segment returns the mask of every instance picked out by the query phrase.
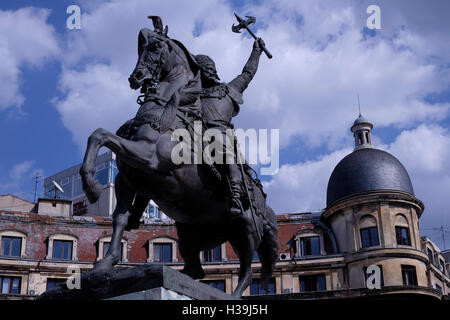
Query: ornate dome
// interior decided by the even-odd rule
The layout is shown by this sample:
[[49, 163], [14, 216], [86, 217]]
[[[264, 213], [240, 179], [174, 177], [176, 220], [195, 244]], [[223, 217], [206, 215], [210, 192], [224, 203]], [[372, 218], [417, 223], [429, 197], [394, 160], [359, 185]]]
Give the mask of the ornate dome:
[[351, 195], [366, 191], [383, 190], [397, 190], [406, 192], [414, 195], [413, 189], [410, 178], [406, 170], [399, 160], [390, 154], [381, 150], [370, 148], [367, 148], [354, 151], [339, 162], [332, 173], [328, 183], [327, 194], [327, 208], [338, 200]]
[[362, 192], [380, 190], [391, 190], [402, 191], [414, 195], [413, 189], [410, 178], [406, 170], [399, 160], [387, 152], [373, 148], [371, 141], [371, 132], [372, 124], [364, 118], [360, 116], [355, 123], [352, 128], [355, 138], [355, 150], [340, 161], [335, 168], [330, 177], [327, 190], [327, 207], [341, 199]]

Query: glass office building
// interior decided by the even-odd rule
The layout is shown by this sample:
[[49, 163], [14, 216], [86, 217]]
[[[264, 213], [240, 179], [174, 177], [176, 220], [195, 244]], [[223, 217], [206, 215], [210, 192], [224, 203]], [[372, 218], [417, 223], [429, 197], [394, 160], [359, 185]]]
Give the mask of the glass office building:
[[[82, 165], [79, 164], [48, 177], [44, 181], [44, 197], [53, 199], [55, 196], [60, 199], [71, 200], [73, 204], [73, 209], [72, 211], [74, 215], [103, 216], [111, 216], [115, 206], [116, 202], [114, 191], [114, 182], [118, 171], [115, 159], [115, 154], [109, 151], [98, 156], [96, 163], [96, 169], [95, 178], [104, 186], [104, 190], [97, 204], [90, 204], [87, 199], [82, 188], [82, 183], [79, 171]], [[144, 213], [144, 218], [165, 220], [167, 217], [157, 206], [152, 200], [148, 206]], [[63, 193], [55, 189], [53, 181], [57, 182], [63, 190]]]

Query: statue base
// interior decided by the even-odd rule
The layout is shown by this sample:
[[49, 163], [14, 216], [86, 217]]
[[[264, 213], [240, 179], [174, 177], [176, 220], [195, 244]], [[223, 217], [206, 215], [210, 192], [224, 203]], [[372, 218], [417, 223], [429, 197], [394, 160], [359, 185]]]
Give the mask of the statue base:
[[115, 267], [108, 271], [91, 271], [81, 274], [80, 289], [69, 289], [66, 283], [60, 284], [52, 289], [45, 292], [37, 298], [40, 300], [97, 300], [101, 299], [120, 300], [237, 300], [237, 298], [191, 278], [183, 273], [161, 264], [147, 264], [142, 266], [132, 267]]

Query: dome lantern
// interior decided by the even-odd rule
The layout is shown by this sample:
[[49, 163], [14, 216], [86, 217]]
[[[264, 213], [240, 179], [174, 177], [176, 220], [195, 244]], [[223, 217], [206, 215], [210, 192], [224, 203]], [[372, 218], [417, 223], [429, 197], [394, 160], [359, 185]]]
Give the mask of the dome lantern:
[[364, 148], [373, 148], [371, 135], [371, 131], [373, 127], [373, 125], [364, 117], [360, 114], [358, 118], [355, 121], [352, 127], [351, 126], [351, 131], [353, 132], [355, 140], [355, 150], [358, 150]]

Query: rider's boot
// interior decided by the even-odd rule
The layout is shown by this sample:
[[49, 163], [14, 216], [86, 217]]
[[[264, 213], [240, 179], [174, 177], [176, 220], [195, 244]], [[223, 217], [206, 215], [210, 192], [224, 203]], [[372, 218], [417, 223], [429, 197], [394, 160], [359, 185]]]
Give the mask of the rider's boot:
[[232, 194], [230, 198], [230, 214], [231, 218], [241, 217], [243, 214], [243, 208], [241, 200], [242, 195], [242, 191], [236, 186], [232, 186]]
[[240, 173], [237, 165], [234, 164], [229, 165], [229, 178], [231, 190], [230, 205], [230, 216], [233, 218], [242, 216], [244, 211], [241, 200], [243, 194], [242, 185], [241, 173]]

